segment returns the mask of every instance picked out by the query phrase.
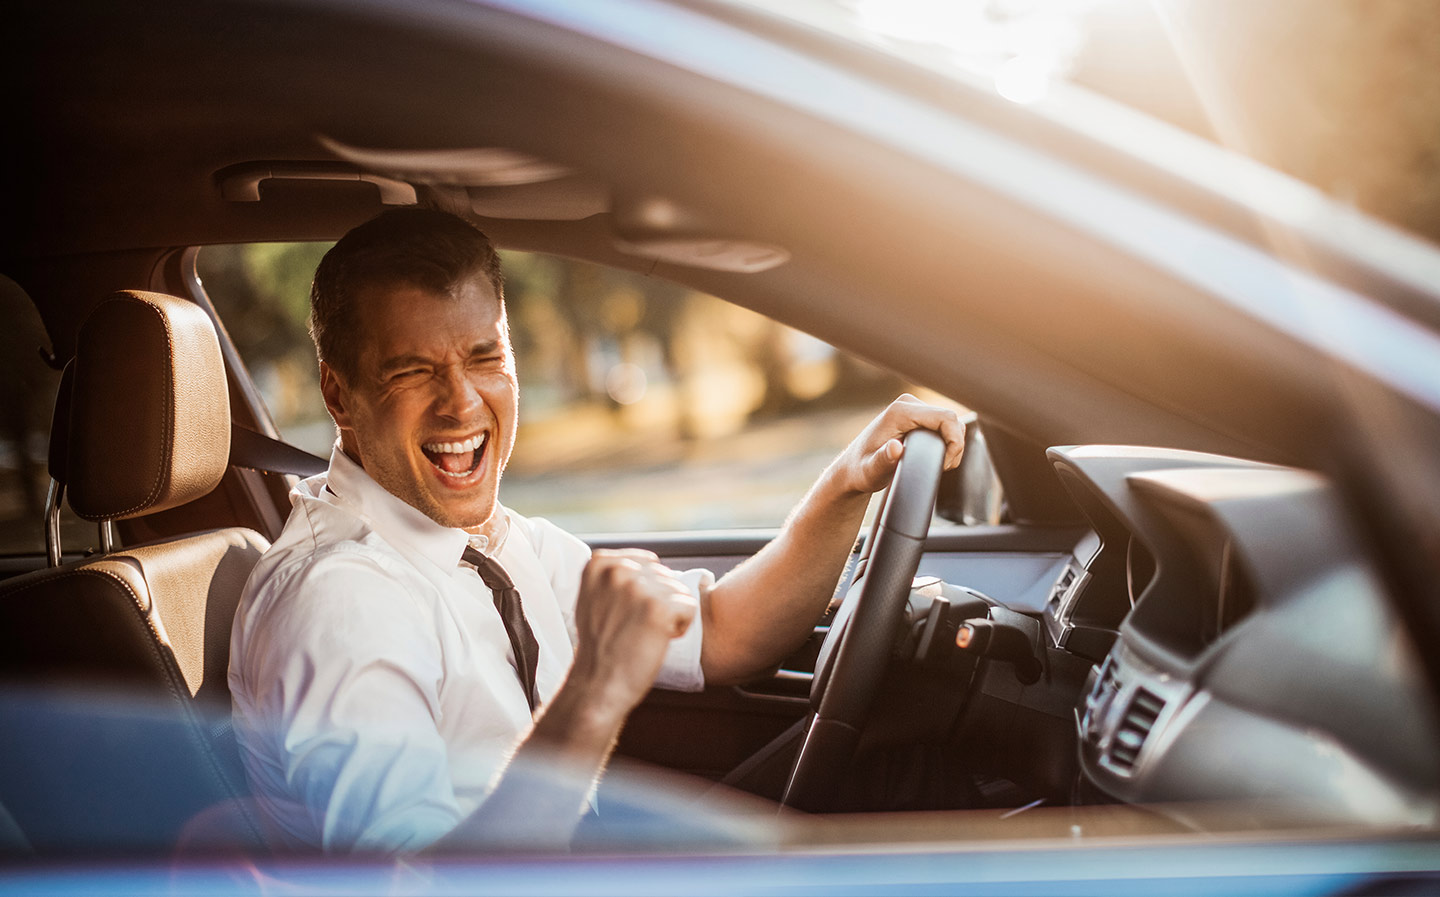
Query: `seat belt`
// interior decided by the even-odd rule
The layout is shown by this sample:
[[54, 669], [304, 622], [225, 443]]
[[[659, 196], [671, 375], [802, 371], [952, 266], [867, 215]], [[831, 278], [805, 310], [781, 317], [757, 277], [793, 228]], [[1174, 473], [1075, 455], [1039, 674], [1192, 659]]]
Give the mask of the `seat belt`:
[[284, 442], [249, 429], [232, 422], [229, 459], [228, 463], [232, 466], [272, 473], [296, 475], [303, 478], [323, 473], [330, 467], [327, 460]]

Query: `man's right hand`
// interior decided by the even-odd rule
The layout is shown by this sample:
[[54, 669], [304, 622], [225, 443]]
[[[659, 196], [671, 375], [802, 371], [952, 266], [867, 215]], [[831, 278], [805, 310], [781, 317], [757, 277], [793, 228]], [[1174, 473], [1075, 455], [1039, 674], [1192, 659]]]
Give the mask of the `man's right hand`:
[[595, 551], [582, 575], [576, 610], [578, 642], [568, 685], [578, 685], [590, 692], [601, 708], [624, 716], [642, 700], [651, 687], [663, 661], [670, 640], [685, 634], [699, 610], [695, 597], [675, 575], [651, 552], [639, 550]]
[[647, 694], [658, 672], [671, 639], [686, 633], [699, 610], [696, 599], [680, 580], [649, 551], [595, 551], [582, 574], [576, 609], [578, 636], [574, 662], [563, 687], [544, 705], [533, 729], [516, 752], [495, 789], [480, 807], [439, 844], [436, 849], [514, 844], [530, 850], [546, 846], [558, 848], [569, 842], [596, 780], [614, 746], [627, 715]]

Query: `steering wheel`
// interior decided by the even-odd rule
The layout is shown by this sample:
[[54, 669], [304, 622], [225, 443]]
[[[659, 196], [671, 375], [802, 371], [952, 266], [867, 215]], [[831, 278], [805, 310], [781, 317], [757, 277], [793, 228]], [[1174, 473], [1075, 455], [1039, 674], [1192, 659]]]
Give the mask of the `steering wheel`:
[[934, 431], [916, 429], [906, 435], [902, 457], [871, 530], [863, 565], [832, 623], [819, 654], [811, 694], [807, 731], [781, 801], [782, 805], [809, 811], [825, 810], [834, 794], [834, 785], [852, 759], [868, 712], [888, 663], [921, 556], [933, 511], [946, 448], [943, 438]]

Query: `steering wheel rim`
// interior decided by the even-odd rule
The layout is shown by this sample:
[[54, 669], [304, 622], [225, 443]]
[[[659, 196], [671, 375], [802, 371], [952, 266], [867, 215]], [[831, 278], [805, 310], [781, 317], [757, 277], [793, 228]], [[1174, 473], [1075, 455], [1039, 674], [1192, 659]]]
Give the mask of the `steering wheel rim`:
[[944, 439], [935, 431], [916, 429], [905, 436], [905, 450], [871, 531], [864, 567], [837, 614], [817, 661], [807, 730], [781, 802], [785, 806], [810, 811], [825, 809], [834, 793], [833, 785], [852, 759], [865, 720], [890, 657], [895, 635], [919, 564], [933, 511], [945, 452]]

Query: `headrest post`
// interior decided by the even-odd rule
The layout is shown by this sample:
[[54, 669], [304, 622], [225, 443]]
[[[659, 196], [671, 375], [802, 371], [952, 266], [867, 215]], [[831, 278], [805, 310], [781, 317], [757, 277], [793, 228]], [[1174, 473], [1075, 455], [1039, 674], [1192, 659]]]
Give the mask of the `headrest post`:
[[60, 566], [62, 561], [62, 549], [60, 537], [60, 511], [65, 485], [52, 477], [47, 494], [45, 508], [45, 532], [48, 564], [51, 568]]
[[100, 520], [98, 525], [101, 553], [108, 554], [114, 551], [115, 535], [112, 521], [108, 519]]

